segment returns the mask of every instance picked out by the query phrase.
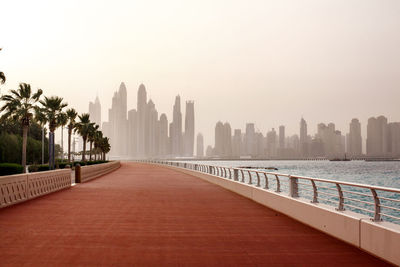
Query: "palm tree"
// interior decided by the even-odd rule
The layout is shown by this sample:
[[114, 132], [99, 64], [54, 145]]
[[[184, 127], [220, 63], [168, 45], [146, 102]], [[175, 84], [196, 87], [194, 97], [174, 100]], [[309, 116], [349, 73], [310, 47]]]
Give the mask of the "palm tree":
[[90, 128], [88, 136], [88, 139], [90, 146], [89, 159], [91, 162], [92, 158], [92, 147], [94, 140], [95, 142], [96, 133], [99, 127], [99, 125], [92, 125]]
[[64, 145], [63, 138], [63, 133], [64, 127], [68, 122], [68, 118], [66, 113], [62, 112], [59, 117], [58, 120], [58, 122], [61, 127], [61, 147], [62, 157], [62, 161], [64, 158], [64, 154], [63, 143]]
[[[4, 84], [6, 80], [5, 74], [2, 72], [0, 72], [0, 84]], [[2, 49], [3, 48], [0, 48], [0, 52]]]
[[104, 162], [106, 158], [106, 154], [110, 151], [111, 147], [109, 143], [109, 138], [105, 137], [103, 139], [102, 137], [100, 148], [102, 152], [102, 157]]
[[71, 140], [72, 132], [76, 125], [76, 124], [75, 120], [78, 114], [77, 113], [74, 108], [71, 108], [66, 111], [69, 123], [68, 124], [68, 162], [71, 162]]
[[89, 117], [90, 117], [88, 113], [84, 113], [84, 114], [78, 116], [80, 120], [76, 125], [75, 131], [79, 133], [82, 136], [83, 142], [82, 161], [86, 161], [85, 153], [86, 151], [86, 144], [90, 130], [90, 129], [94, 123], [91, 123]]
[[101, 142], [103, 138], [103, 134], [102, 131], [96, 131], [95, 137], [94, 140], [95, 160], [97, 160], [97, 153], [98, 155], [101, 150], [100, 149]]
[[6, 103], [0, 108], [0, 112], [6, 111], [2, 116], [2, 119], [6, 118], [10, 118], [16, 121], [20, 121], [22, 124], [23, 133], [22, 154], [22, 164], [24, 172], [26, 171], [26, 155], [27, 139], [28, 129], [33, 118], [33, 114], [36, 104], [39, 100], [42, 93], [42, 89], [38, 89], [36, 93], [32, 94], [31, 85], [22, 82], [17, 90], [10, 90], [11, 94], [3, 95], [0, 99]]
[[36, 106], [36, 110], [35, 119], [42, 128], [42, 166], [44, 163], [44, 142], [45, 130], [46, 118], [44, 114], [39, 111], [41, 109], [37, 107]]
[[44, 115], [47, 123], [49, 124], [49, 165], [50, 169], [54, 169], [54, 132], [56, 128], [60, 126], [60, 122], [63, 112], [62, 113], [63, 108], [67, 106], [67, 104], [63, 102], [63, 98], [55, 96], [50, 97], [46, 97], [39, 102], [43, 105], [38, 111]]

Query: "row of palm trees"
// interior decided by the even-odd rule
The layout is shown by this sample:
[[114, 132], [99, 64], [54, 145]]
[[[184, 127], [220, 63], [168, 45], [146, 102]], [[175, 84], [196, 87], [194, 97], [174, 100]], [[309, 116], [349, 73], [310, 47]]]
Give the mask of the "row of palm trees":
[[[92, 145], [94, 144], [95, 159], [99, 153], [104, 161], [105, 156], [110, 150], [109, 138], [103, 136], [102, 132], [98, 130], [99, 126], [90, 121], [89, 114], [85, 113], [80, 115], [71, 107], [66, 112], [62, 111], [67, 107], [67, 103], [63, 102], [63, 98], [55, 96], [42, 98], [43, 92], [40, 88], [36, 92], [32, 92], [30, 85], [22, 82], [17, 90], [10, 90], [9, 94], [1, 96], [0, 100], [4, 102], [3, 106], [0, 109], [0, 113], [3, 113], [0, 119], [10, 119], [21, 122], [23, 131], [22, 156], [22, 163], [25, 172], [26, 166], [26, 158], [27, 136], [29, 127], [32, 121], [36, 120], [43, 128], [47, 123], [49, 130], [49, 163], [50, 169], [54, 169], [55, 158], [54, 151], [54, 132], [58, 127], [68, 125], [68, 162], [71, 162], [71, 137], [73, 132], [80, 134], [83, 140], [83, 147], [82, 160], [86, 162], [86, 142], [89, 141], [90, 145], [90, 160], [92, 160]], [[76, 121], [78, 116], [79, 121]]]

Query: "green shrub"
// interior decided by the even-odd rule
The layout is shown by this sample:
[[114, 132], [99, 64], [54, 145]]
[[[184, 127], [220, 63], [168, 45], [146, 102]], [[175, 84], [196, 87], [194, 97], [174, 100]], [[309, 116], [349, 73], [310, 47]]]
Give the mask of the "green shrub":
[[71, 166], [71, 164], [67, 162], [60, 162], [59, 164], [58, 162], [59, 169], [64, 169], [66, 165], [67, 167], [67, 165]]
[[17, 174], [23, 173], [23, 166], [19, 164], [11, 163], [0, 163], [0, 176], [4, 175], [8, 175]]

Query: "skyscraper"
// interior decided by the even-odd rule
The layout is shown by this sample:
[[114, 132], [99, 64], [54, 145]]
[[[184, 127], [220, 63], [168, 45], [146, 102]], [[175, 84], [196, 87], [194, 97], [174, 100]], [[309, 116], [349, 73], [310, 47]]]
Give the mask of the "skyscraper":
[[192, 101], [187, 101], [186, 104], [185, 124], [184, 143], [184, 152], [185, 156], [193, 157], [194, 145], [194, 130], [195, 126], [194, 109], [194, 102]]
[[388, 141], [389, 145], [388, 149], [391, 156], [394, 157], [400, 157], [400, 122], [394, 122], [388, 124]]
[[137, 144], [138, 145], [137, 152], [139, 157], [141, 157], [145, 156], [145, 122], [146, 116], [147, 96], [146, 89], [144, 85], [140, 84], [138, 91], [137, 100], [137, 131], [138, 131], [137, 136], [138, 139]]
[[266, 147], [268, 152], [267, 154], [269, 158], [273, 158], [277, 156], [277, 136], [276, 132], [274, 128], [272, 128], [272, 130], [267, 133], [266, 140]]
[[232, 143], [232, 156], [236, 157], [240, 157], [241, 156], [242, 138], [241, 130], [239, 129], [235, 129]]
[[223, 126], [224, 127], [223, 132], [223, 150], [222, 155], [225, 157], [231, 157], [232, 155], [232, 137], [231, 128], [230, 124], [226, 122]]
[[351, 156], [360, 156], [362, 153], [362, 144], [361, 129], [361, 125], [358, 119], [354, 118], [350, 123], [349, 132], [347, 142], [348, 151], [346, 152]]
[[255, 147], [256, 143], [255, 136], [255, 128], [254, 123], [247, 123], [246, 125], [245, 142], [246, 154], [247, 156], [251, 156], [255, 154]]
[[307, 128], [307, 124], [303, 117], [302, 119], [301, 117], [300, 126], [300, 155], [304, 157], [308, 156], [308, 143]]
[[114, 93], [112, 100], [112, 106], [109, 110], [109, 134], [111, 145], [111, 149], [110, 154], [116, 156], [126, 156], [128, 151], [127, 148], [127, 136], [128, 132], [127, 113], [127, 92], [125, 84], [122, 82], [120, 86], [118, 91]]
[[138, 121], [137, 118], [137, 112], [134, 108], [128, 112], [128, 155], [130, 158], [138, 156], [137, 155], [137, 139], [138, 141], [137, 135], [138, 131], [137, 126]]
[[281, 125], [283, 126], [279, 126], [279, 149], [281, 149], [281, 150], [285, 148], [285, 126]]
[[204, 139], [202, 134], [200, 132], [197, 136], [197, 140], [196, 141], [197, 147], [196, 156], [199, 158], [204, 157]]
[[175, 99], [175, 103], [173, 109], [173, 119], [172, 126], [173, 130], [171, 134], [172, 140], [172, 154], [175, 156], [181, 156], [183, 151], [183, 147], [182, 128], [182, 117], [180, 101], [180, 97], [178, 94]]
[[215, 140], [214, 151], [214, 155], [219, 156], [223, 156], [224, 144], [224, 126], [222, 122], [220, 121], [218, 121], [215, 127]]
[[169, 146], [168, 127], [168, 122], [166, 114], [162, 113], [159, 120], [159, 155], [161, 156], [165, 156], [169, 154]]
[[367, 156], [387, 156], [388, 148], [387, 137], [387, 118], [383, 116], [379, 116], [378, 118], [372, 117], [368, 119], [367, 132]]
[[90, 120], [98, 125], [100, 126], [98, 127], [102, 127], [101, 114], [101, 105], [98, 96], [96, 96], [95, 102], [89, 102], [89, 108]]

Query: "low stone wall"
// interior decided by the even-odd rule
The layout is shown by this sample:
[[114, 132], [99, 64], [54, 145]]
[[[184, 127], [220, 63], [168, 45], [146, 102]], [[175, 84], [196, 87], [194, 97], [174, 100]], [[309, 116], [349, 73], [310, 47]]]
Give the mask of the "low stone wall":
[[8, 206], [44, 195], [63, 189], [71, 187], [71, 172], [69, 168], [64, 170], [49, 171], [26, 174], [20, 174], [0, 177], [0, 208]]
[[105, 163], [86, 166], [82, 166], [81, 169], [81, 174], [80, 181], [76, 181], [79, 182], [86, 182], [93, 179], [106, 174], [115, 170], [119, 168], [120, 166], [120, 161], [114, 161], [106, 163]]
[[349, 211], [338, 211], [333, 207], [322, 204], [312, 204], [307, 200], [300, 198], [294, 198], [278, 193], [227, 179], [193, 170], [170, 166], [161, 165], [199, 178], [227, 189], [284, 214], [292, 218], [319, 230], [344, 241], [398, 266], [400, 266], [400, 226], [389, 222], [373, 222], [366, 216]]

